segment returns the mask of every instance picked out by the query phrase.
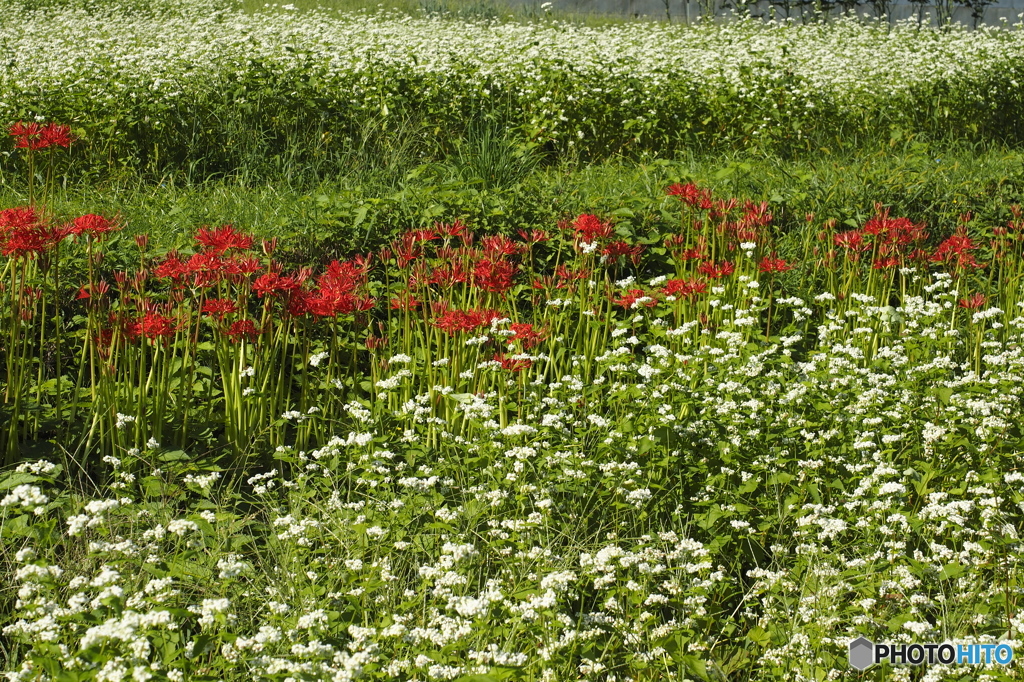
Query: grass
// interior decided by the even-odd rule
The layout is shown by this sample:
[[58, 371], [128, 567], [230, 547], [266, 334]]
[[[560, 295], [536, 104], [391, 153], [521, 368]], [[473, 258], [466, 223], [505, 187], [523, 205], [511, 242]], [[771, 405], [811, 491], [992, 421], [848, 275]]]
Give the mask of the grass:
[[[770, 202], [783, 231], [798, 233], [808, 213], [843, 224], [863, 223], [879, 202], [917, 221], [925, 221], [937, 235], [950, 230], [960, 215], [969, 211], [995, 225], [1006, 221], [1009, 204], [1024, 202], [1024, 154], [1011, 148], [927, 145], [909, 138], [872, 151], [822, 151], [814, 157], [791, 159], [738, 154], [676, 159], [612, 160], [597, 165], [545, 164], [543, 158], [520, 156], [516, 149], [495, 144], [484, 131], [479, 139], [469, 138], [446, 161], [425, 163], [399, 148], [388, 154], [368, 153], [365, 167], [354, 166], [348, 175], [315, 181], [290, 182], [284, 177], [243, 174], [223, 180], [191, 182], [187, 174], [164, 177], [161, 183], [141, 182], [129, 175], [97, 185], [61, 178], [49, 204], [57, 215], [79, 215], [90, 212], [124, 216], [128, 234], [145, 233], [168, 248], [185, 243], [195, 226], [234, 223], [267, 237], [278, 236], [329, 248], [334, 257], [379, 245], [404, 229], [427, 225], [438, 219], [461, 217], [482, 231], [507, 233], [519, 228], [547, 228], [565, 217], [592, 210], [641, 230], [662, 219], [660, 187], [690, 179], [721, 192]], [[24, 202], [25, 186], [8, 178], [0, 186], [0, 206], [15, 206]]]

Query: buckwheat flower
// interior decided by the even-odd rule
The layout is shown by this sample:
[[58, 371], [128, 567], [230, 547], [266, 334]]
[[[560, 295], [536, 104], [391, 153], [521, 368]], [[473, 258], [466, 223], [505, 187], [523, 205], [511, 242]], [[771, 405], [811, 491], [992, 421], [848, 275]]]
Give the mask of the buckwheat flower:
[[122, 430], [130, 423], [136, 422], [136, 418], [134, 416], [117, 413], [116, 416], [116, 421], [115, 425], [117, 429]]
[[919, 637], [932, 629], [932, 627], [928, 622], [908, 621], [903, 624], [903, 628], [910, 631], [915, 635]]
[[895, 494], [903, 494], [907, 491], [904, 485], [897, 482], [887, 482], [879, 487], [878, 492], [880, 495]]
[[537, 429], [531, 426], [524, 424], [513, 424], [501, 430], [502, 435], [509, 437], [513, 437], [533, 434], [537, 433]]
[[16, 552], [15, 557], [16, 561], [20, 563], [30, 562], [36, 558], [36, 552], [32, 547], [27, 547]]
[[216, 622], [216, 616], [222, 614], [226, 614], [230, 611], [231, 604], [230, 600], [226, 598], [217, 598], [215, 599], [203, 599], [201, 606], [189, 606], [188, 610], [193, 613], [200, 615], [198, 622], [201, 627], [208, 627], [213, 626]]
[[326, 612], [320, 608], [316, 610], [298, 617], [295, 628], [301, 630], [306, 630], [315, 629], [326, 626], [328, 622], [328, 617]]
[[49, 499], [38, 486], [24, 484], [16, 487], [0, 502], [0, 507], [8, 507], [17, 505], [26, 508], [34, 508], [34, 512], [38, 515], [43, 513], [44, 509], [44, 505], [48, 504]]
[[39, 475], [45, 475], [53, 473], [56, 469], [56, 465], [45, 460], [39, 460], [35, 462], [27, 462], [16, 467], [15, 471], [19, 473], [31, 473]]
[[329, 352], [322, 352], [311, 355], [309, 358], [309, 364], [313, 367], [319, 367], [322, 362], [330, 356]]
[[199, 530], [198, 524], [192, 521], [184, 519], [176, 519], [167, 524], [167, 531], [180, 537], [185, 535], [190, 532], [194, 532]]

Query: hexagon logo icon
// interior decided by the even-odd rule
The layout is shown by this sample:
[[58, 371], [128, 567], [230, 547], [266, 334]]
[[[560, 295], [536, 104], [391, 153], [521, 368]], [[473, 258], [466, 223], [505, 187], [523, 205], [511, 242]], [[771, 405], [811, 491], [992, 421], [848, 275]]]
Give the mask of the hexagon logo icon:
[[849, 642], [849, 662], [852, 667], [859, 670], [865, 670], [874, 664], [874, 643], [862, 636]]

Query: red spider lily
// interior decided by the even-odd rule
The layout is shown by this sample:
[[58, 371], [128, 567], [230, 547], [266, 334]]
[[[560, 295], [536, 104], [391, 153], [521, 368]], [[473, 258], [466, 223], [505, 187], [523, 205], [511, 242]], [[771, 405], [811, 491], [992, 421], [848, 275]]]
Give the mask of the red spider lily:
[[69, 126], [52, 123], [42, 126], [36, 123], [16, 122], [9, 127], [9, 134], [17, 139], [15, 148], [22, 148], [32, 150], [37, 150], [52, 147], [69, 147], [74, 138]]
[[912, 223], [908, 218], [894, 218], [890, 217], [888, 208], [883, 208], [881, 204], [875, 204], [876, 213], [864, 226], [862, 233], [872, 237], [878, 253], [884, 258], [891, 256], [902, 256], [916, 244], [923, 242], [928, 237], [923, 223], [918, 224]]
[[253, 284], [252, 288], [261, 298], [270, 295], [276, 295], [295, 290], [300, 286], [294, 276], [283, 276], [278, 273], [270, 272], [258, 277]]
[[262, 240], [262, 251], [267, 257], [271, 257], [276, 250], [278, 241], [277, 236], [268, 240]]
[[71, 132], [70, 126], [51, 123], [43, 128], [40, 138], [40, 148], [53, 147], [57, 147], [68, 148], [75, 139]]
[[[91, 299], [93, 294], [100, 296], [107, 294], [110, 290], [110, 286], [107, 282], [100, 280], [93, 286], [88, 284], [81, 288], [75, 300], [87, 299]], [[95, 290], [93, 293], [93, 287]]]
[[[755, 243], [761, 241], [762, 236], [761, 227], [754, 223], [750, 222], [745, 218], [737, 222], [727, 222], [725, 225], [726, 232], [730, 233], [735, 243], [746, 243], [750, 242]], [[735, 244], [731, 243], [729, 245], [730, 250], [735, 250]]]
[[289, 291], [284, 307], [286, 315], [293, 317], [301, 317], [314, 312], [313, 294], [300, 288]]
[[493, 320], [500, 317], [496, 311], [488, 310], [471, 310], [465, 311], [447, 310], [436, 319], [432, 324], [452, 336], [459, 332], [467, 332], [476, 330], [490, 325]]
[[707, 283], [702, 280], [696, 278], [691, 280], [679, 279], [675, 279], [667, 280], [661, 290], [662, 294], [668, 296], [670, 295], [679, 298], [691, 298], [707, 291]]
[[687, 239], [684, 235], [679, 234], [675, 235], [672, 235], [666, 238], [663, 243], [663, 246], [667, 249], [675, 251], [686, 245]]
[[718, 279], [732, 275], [735, 270], [735, 265], [730, 261], [724, 261], [718, 264], [708, 261], [701, 264], [698, 268], [698, 273], [702, 274], [711, 279]]
[[0, 236], [10, 231], [17, 229], [25, 229], [39, 224], [43, 221], [34, 208], [30, 207], [19, 207], [0, 210]]
[[204, 288], [212, 286], [224, 276], [225, 261], [215, 251], [202, 253], [194, 254], [185, 265], [188, 271], [192, 276], [192, 286], [198, 288]]
[[140, 251], [145, 251], [148, 245], [149, 238], [147, 234], [136, 234], [134, 239]]
[[235, 256], [224, 260], [224, 272], [236, 279], [243, 278], [251, 275], [262, 270], [263, 266], [259, 260], [252, 256]]
[[601, 220], [596, 215], [590, 214], [582, 214], [575, 219], [571, 226], [575, 234], [577, 244], [582, 243], [592, 243], [598, 240], [607, 238], [612, 235], [612, 227], [610, 223]]
[[727, 200], [722, 199], [713, 202], [711, 208], [710, 217], [714, 220], [720, 220], [727, 217], [738, 204], [738, 200], [735, 198], [731, 198]]
[[876, 259], [872, 264], [873, 269], [891, 269], [899, 266], [901, 261], [899, 257], [895, 256], [890, 256]]
[[418, 310], [421, 302], [411, 295], [406, 295], [402, 297], [393, 297], [390, 301], [390, 308], [393, 310], [398, 310], [407, 312], [410, 311]]
[[473, 270], [473, 283], [475, 287], [491, 293], [505, 294], [513, 285], [513, 281], [518, 269], [518, 265], [504, 260], [490, 258], [486, 258], [477, 263]]
[[421, 243], [429, 242], [439, 238], [441, 236], [437, 230], [433, 229], [420, 229], [407, 232], [402, 238]]
[[784, 260], [776, 257], [772, 256], [763, 258], [758, 265], [760, 273], [772, 274], [792, 270], [794, 266], [788, 263]]
[[771, 223], [773, 219], [773, 215], [768, 209], [769, 205], [767, 201], [756, 204], [750, 201], [746, 201], [743, 208], [744, 214], [742, 221], [744, 224], [752, 228], [763, 227]]
[[461, 237], [465, 235], [467, 230], [467, 226], [459, 220], [457, 220], [450, 224], [442, 223], [436, 223], [433, 228], [441, 235], [447, 237]]
[[665, 190], [668, 195], [678, 197], [682, 202], [687, 204], [692, 207], [706, 210], [712, 208], [712, 196], [710, 190], [698, 187], [695, 183], [687, 183], [685, 184], [674, 184], [670, 186]]
[[701, 246], [697, 246], [697, 247], [685, 250], [679, 254], [678, 259], [684, 262], [691, 260], [702, 260], [707, 256], [705, 249]]
[[258, 337], [259, 333], [253, 321], [247, 319], [245, 320], [239, 320], [231, 324], [224, 332], [233, 342], [244, 339], [251, 341], [255, 341]]
[[437, 266], [432, 271], [428, 280], [430, 284], [449, 288], [453, 286], [457, 283], [466, 283], [468, 276], [462, 265], [456, 262], [452, 262]]
[[335, 260], [329, 263], [325, 271], [318, 279], [318, 285], [324, 289], [329, 289], [335, 292], [342, 293], [352, 292], [365, 283], [365, 278], [369, 268], [369, 261], [360, 256], [350, 261], [343, 262]]
[[955, 272], [968, 267], [973, 268], [981, 268], [985, 265], [977, 263], [971, 251], [977, 249], [977, 246], [966, 233], [966, 228], [961, 225], [954, 234], [942, 242], [930, 259], [932, 262], [941, 263], [952, 266]]
[[529, 358], [520, 358], [508, 357], [504, 354], [498, 353], [493, 356], [493, 361], [500, 363], [502, 369], [514, 372], [522, 371], [530, 368], [533, 363]]
[[373, 351], [377, 349], [388, 345], [388, 337], [382, 337], [368, 336], [365, 340], [365, 345], [368, 350]]
[[203, 227], [198, 230], [194, 239], [209, 252], [221, 256], [231, 249], [247, 250], [253, 245], [253, 238], [246, 234], [238, 232], [229, 224], [213, 229]]
[[410, 238], [410, 233], [406, 233], [401, 240], [392, 241], [391, 249], [400, 268], [404, 268], [422, 255], [422, 250], [414, 237]]
[[627, 256], [636, 262], [646, 247], [642, 245], [632, 246], [622, 240], [617, 240], [604, 247], [601, 251], [602, 255], [608, 256], [609, 259], [616, 259], [622, 256]]
[[485, 255], [492, 257], [514, 255], [519, 253], [522, 245], [515, 242], [502, 235], [490, 235], [482, 239], [482, 244]]
[[967, 298], [963, 298], [958, 301], [959, 307], [972, 310], [978, 309], [985, 305], [987, 298], [979, 292]]
[[147, 312], [142, 318], [136, 321], [138, 332], [150, 339], [167, 338], [174, 335], [177, 328], [176, 322], [173, 317], [159, 314], [152, 312]]
[[71, 233], [77, 235], [85, 235], [96, 239], [100, 239], [117, 228], [116, 224], [108, 218], [98, 215], [92, 214], [88, 214], [79, 217], [74, 220], [71, 227]]
[[22, 227], [10, 228], [7, 232], [7, 239], [0, 249], [3, 255], [16, 257], [25, 256], [32, 256], [44, 253], [52, 249], [61, 241], [71, 234], [71, 226], [48, 226], [38, 223]]
[[573, 270], [563, 265], [558, 265], [555, 270], [555, 276], [560, 282], [556, 286], [563, 289], [569, 282], [587, 279], [591, 275], [591, 271], [584, 268], [577, 270]]
[[171, 279], [179, 282], [189, 271], [187, 264], [181, 260], [176, 253], [172, 252], [168, 254], [165, 260], [153, 268], [153, 275], [158, 278], [165, 279]]
[[866, 250], [868, 246], [864, 238], [864, 233], [859, 230], [851, 230], [833, 235], [833, 243], [837, 246], [844, 248], [848, 253], [848, 259], [855, 261], [859, 260], [859, 252]]
[[357, 312], [364, 312], [373, 308], [376, 302], [372, 297], [361, 297], [350, 293], [321, 288], [305, 298], [304, 302], [309, 312], [322, 317], [331, 317], [344, 314], [351, 314]]
[[203, 314], [214, 316], [219, 322], [227, 314], [232, 314], [237, 312], [238, 308], [235, 302], [230, 299], [207, 299], [204, 303], [201, 310]]
[[631, 289], [628, 292], [617, 297], [610, 297], [611, 302], [626, 309], [635, 309], [638, 305], [642, 305], [646, 307], [652, 307], [658, 304], [657, 299], [641, 289]]
[[514, 323], [509, 326], [516, 334], [511, 338], [522, 343], [523, 348], [530, 349], [535, 347], [543, 341], [546, 335], [534, 329], [532, 324], [524, 323]]
[[523, 229], [519, 229], [517, 232], [522, 239], [529, 245], [547, 241], [549, 240], [549, 235], [544, 231], [535, 229], [528, 232]]
[[9, 135], [18, 139], [15, 147], [35, 149], [34, 143], [38, 141], [42, 131], [42, 126], [35, 122], [25, 123], [20, 121], [12, 124], [9, 128]]

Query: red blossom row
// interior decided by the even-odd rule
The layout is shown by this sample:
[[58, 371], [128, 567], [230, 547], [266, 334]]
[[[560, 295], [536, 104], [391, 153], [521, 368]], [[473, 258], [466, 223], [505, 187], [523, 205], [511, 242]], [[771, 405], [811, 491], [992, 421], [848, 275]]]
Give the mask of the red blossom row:
[[71, 132], [70, 126], [51, 123], [43, 125], [35, 123], [16, 122], [8, 128], [9, 135], [16, 139], [15, 147], [32, 151], [54, 147], [68, 148], [75, 139]]

